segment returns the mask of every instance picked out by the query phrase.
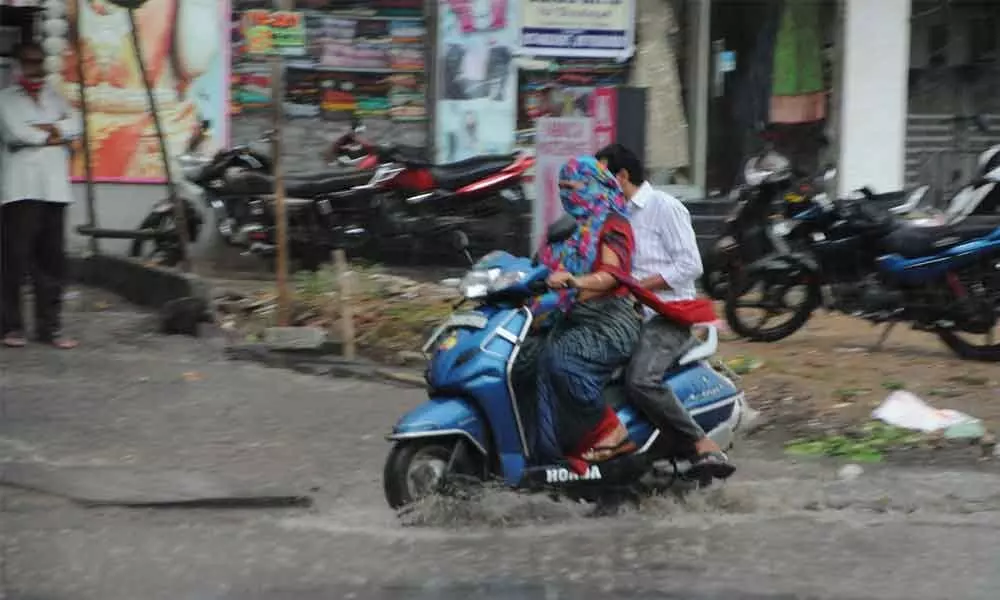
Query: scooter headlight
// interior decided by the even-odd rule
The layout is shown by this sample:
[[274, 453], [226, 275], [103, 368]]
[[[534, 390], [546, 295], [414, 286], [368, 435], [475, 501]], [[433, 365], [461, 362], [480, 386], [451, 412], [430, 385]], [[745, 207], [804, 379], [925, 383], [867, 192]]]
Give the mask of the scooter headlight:
[[484, 298], [491, 290], [492, 283], [500, 277], [502, 270], [497, 268], [482, 270], [474, 270], [467, 273], [460, 282], [459, 289], [463, 296], [468, 299], [477, 299]]
[[497, 292], [517, 284], [524, 278], [525, 273], [518, 271], [509, 271], [501, 274], [491, 282], [489, 292]]

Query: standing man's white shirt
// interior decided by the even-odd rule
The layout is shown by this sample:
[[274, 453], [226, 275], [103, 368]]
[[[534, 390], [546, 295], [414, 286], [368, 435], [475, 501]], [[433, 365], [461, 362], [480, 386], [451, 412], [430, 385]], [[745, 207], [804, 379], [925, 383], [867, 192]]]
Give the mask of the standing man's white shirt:
[[[696, 282], [703, 272], [702, 262], [689, 212], [682, 202], [667, 193], [655, 189], [647, 182], [643, 182], [631, 199], [631, 213], [630, 220], [635, 237], [636, 246], [633, 258], [633, 277], [639, 280], [659, 274], [670, 287], [656, 292], [663, 301], [687, 300], [696, 299]], [[653, 314], [647, 308], [647, 315]]]
[[[82, 130], [80, 119], [62, 97], [47, 84], [39, 93], [38, 100], [33, 100], [21, 86], [15, 84], [0, 91], [0, 204], [27, 199], [70, 204], [74, 199], [70, 182], [69, 161], [70, 150], [66, 145], [33, 147], [45, 144], [48, 134], [32, 125], [54, 125], [65, 140], [79, 136]], [[29, 146], [11, 152], [11, 144]]]

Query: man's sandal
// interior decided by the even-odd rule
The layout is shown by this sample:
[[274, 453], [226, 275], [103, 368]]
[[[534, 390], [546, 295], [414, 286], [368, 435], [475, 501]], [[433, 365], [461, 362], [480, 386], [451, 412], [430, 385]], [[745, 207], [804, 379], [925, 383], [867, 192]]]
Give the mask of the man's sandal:
[[3, 345], [9, 348], [21, 348], [26, 346], [27, 342], [26, 338], [19, 334], [10, 333], [4, 336], [2, 341]]
[[736, 469], [729, 461], [728, 456], [722, 451], [711, 452], [703, 453], [693, 460], [690, 469], [685, 473], [685, 477], [692, 480], [713, 479], [725, 480], [734, 474]]

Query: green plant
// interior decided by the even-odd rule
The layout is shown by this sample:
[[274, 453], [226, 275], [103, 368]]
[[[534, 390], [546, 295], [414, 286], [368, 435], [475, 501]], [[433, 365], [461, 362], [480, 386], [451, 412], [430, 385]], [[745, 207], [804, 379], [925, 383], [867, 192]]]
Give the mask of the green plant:
[[881, 462], [885, 451], [917, 445], [925, 439], [922, 434], [872, 421], [851, 434], [832, 435], [820, 438], [791, 440], [785, 447], [786, 454], [800, 456], [820, 456], [844, 458], [854, 462]]

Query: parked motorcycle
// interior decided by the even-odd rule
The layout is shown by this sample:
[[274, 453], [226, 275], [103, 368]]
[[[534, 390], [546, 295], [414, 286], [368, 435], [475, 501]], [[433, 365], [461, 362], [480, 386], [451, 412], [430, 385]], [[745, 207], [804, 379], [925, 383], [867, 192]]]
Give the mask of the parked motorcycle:
[[[204, 219], [194, 200], [200, 199], [213, 214], [217, 234], [225, 243], [245, 249], [262, 242], [260, 218], [267, 212], [267, 196], [273, 194], [273, 164], [269, 155], [256, 148], [270, 144], [272, 132], [267, 132], [257, 140], [220, 151], [211, 156], [200, 153], [199, 146], [211, 124], [204, 120], [184, 152], [176, 159], [181, 171], [178, 181], [179, 194], [185, 201], [189, 241], [198, 240]], [[319, 173], [286, 180], [286, 190], [308, 196], [340, 190], [367, 182], [374, 173], [377, 157], [368, 145], [358, 141], [356, 134], [364, 129], [359, 125], [332, 144], [327, 154], [339, 167]], [[137, 239], [132, 242], [130, 256], [172, 267], [180, 261], [179, 241], [170, 233], [174, 231], [173, 205], [169, 198], [155, 204], [138, 229], [158, 231], [165, 234], [153, 239]]]
[[[496, 478], [511, 488], [561, 494], [574, 498], [598, 500], [607, 494], [624, 490], [640, 493], [690, 484], [684, 477], [689, 465], [683, 462], [668, 436], [663, 436], [626, 398], [620, 378], [611, 383], [604, 393], [639, 448], [634, 453], [602, 463], [590, 464], [582, 476], [563, 461], [545, 465], [532, 458], [525, 424], [510, 379], [511, 369], [532, 324], [532, 313], [525, 305], [534, 296], [545, 292], [548, 269], [532, 260], [496, 250], [476, 262], [460, 283], [464, 301], [477, 303], [471, 311], [456, 312], [432, 333], [422, 350], [431, 357], [426, 374], [430, 399], [399, 419], [388, 438], [394, 443], [384, 467], [384, 492], [389, 506], [398, 510], [458, 482], [480, 483]], [[707, 433], [723, 448], [731, 447], [745, 409], [744, 396], [737, 384], [738, 378], [723, 366], [708, 362], [717, 350], [718, 334], [713, 326], [704, 326], [705, 339], [693, 338], [682, 357], [664, 374], [664, 385], [668, 385]], [[629, 277], [621, 280], [644, 303], [660, 311], [665, 310], [654, 296]], [[558, 223], [549, 230], [548, 240], [566, 239], [576, 227]], [[468, 255], [469, 238], [460, 232], [455, 235], [458, 247]]]
[[[776, 252], [751, 264], [737, 283], [731, 284], [724, 308], [727, 322], [734, 332], [753, 341], [773, 342], [790, 336], [803, 326], [819, 306], [887, 325], [879, 347], [897, 322], [909, 322], [917, 329], [934, 333], [959, 356], [973, 360], [1000, 361], [1000, 346], [991, 337], [1000, 313], [1000, 219], [966, 220], [940, 226], [913, 226], [875, 207], [869, 190], [861, 190], [844, 199], [830, 200], [819, 194], [809, 208], [791, 219], [773, 224], [772, 234], [777, 239], [798, 241], [797, 249], [784, 242]], [[747, 324], [739, 310], [747, 308], [764, 311], [764, 315], [757, 324]], [[773, 327], [766, 327], [772, 318], [787, 313], [790, 320]], [[983, 345], [966, 340], [966, 334], [987, 336]], [[761, 292], [755, 299], [746, 299], [755, 289]]]
[[[379, 164], [370, 176], [363, 172], [328, 180], [321, 185], [286, 183], [288, 200], [298, 218], [290, 218], [290, 239], [302, 255], [326, 257], [330, 247], [346, 247], [380, 260], [390, 250], [398, 250], [415, 259], [423, 247], [440, 243], [442, 235], [475, 220], [492, 223], [504, 235], [515, 230], [516, 222], [496, 223], [496, 218], [518, 217], [525, 212], [527, 202], [523, 188], [523, 176], [533, 165], [534, 159], [526, 154], [483, 156], [445, 165], [434, 165], [420, 156], [414, 149], [385, 144], [373, 148]], [[274, 252], [274, 213], [263, 203], [255, 207], [259, 225], [250, 234], [252, 252], [267, 255]]]

